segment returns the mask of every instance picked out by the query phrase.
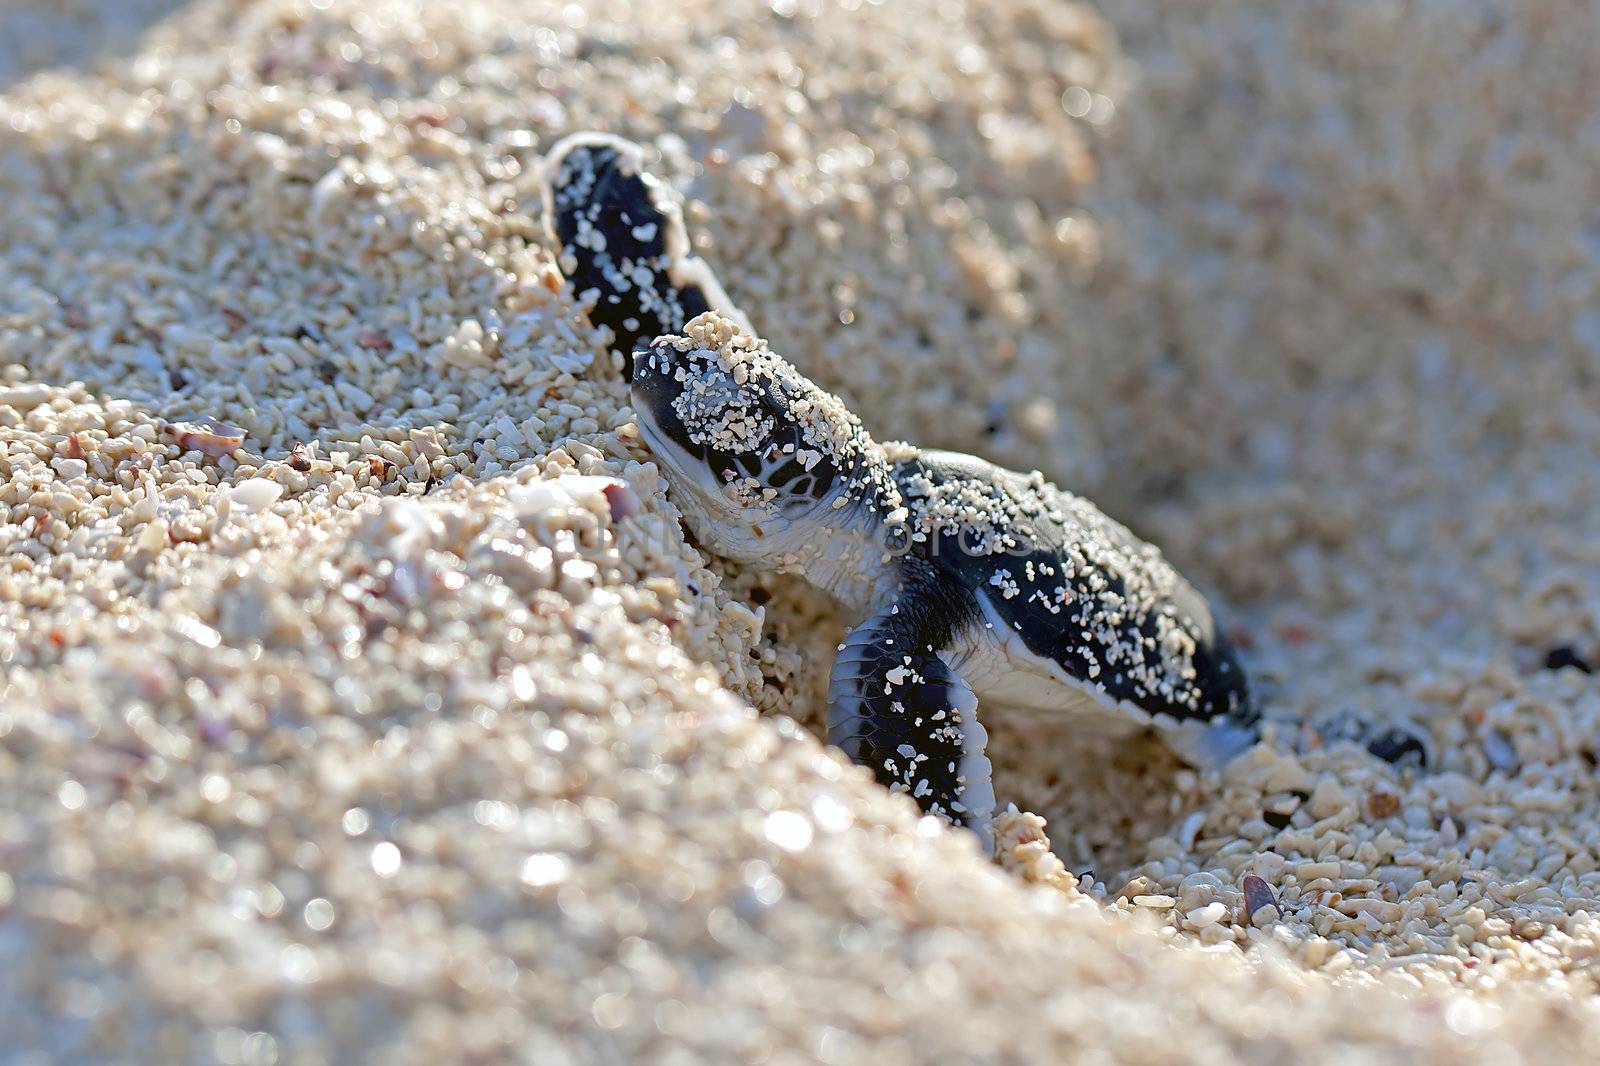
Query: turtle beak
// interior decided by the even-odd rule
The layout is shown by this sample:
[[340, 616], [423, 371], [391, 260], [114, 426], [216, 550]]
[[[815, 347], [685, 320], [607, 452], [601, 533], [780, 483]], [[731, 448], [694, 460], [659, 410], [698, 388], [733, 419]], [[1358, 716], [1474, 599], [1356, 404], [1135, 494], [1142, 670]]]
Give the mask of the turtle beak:
[[700, 480], [701, 469], [709, 462], [703, 448], [690, 439], [672, 405], [684, 388], [673, 373], [672, 349], [654, 350], [641, 343], [634, 351], [634, 372], [630, 385], [630, 396], [640, 434], [653, 451], [688, 475]]
[[635, 378], [634, 411], [639, 435], [652, 454], [662, 472], [680, 493], [674, 499], [703, 542], [710, 543], [715, 539], [715, 527], [707, 525], [699, 519], [729, 521], [739, 513], [739, 508], [724, 495], [721, 484], [713, 468], [713, 461], [702, 450], [684, 437], [681, 426], [671, 412], [671, 395], [655, 396], [639, 390], [640, 379]]
[[653, 416], [658, 428], [665, 428], [670, 422], [670, 406], [682, 387], [672, 372], [671, 348], [667, 346], [663, 352], [642, 341], [632, 353], [632, 375], [629, 385], [631, 399], [636, 412]]
[[642, 376], [651, 373], [651, 365], [654, 360], [653, 348], [649, 342], [641, 341], [634, 349], [630, 357], [630, 376], [629, 381], [632, 391], [636, 393]]

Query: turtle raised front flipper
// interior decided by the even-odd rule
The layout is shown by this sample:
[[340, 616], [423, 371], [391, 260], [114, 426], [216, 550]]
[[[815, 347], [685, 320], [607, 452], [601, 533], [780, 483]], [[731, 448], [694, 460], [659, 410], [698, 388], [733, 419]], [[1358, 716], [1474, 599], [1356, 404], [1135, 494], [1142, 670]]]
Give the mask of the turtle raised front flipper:
[[975, 831], [986, 851], [993, 847], [991, 825], [995, 804], [990, 763], [985, 754], [987, 735], [977, 716], [978, 700], [970, 687], [947, 663], [938, 644], [948, 642], [949, 620], [929, 615], [940, 610], [938, 604], [914, 597], [878, 611], [846, 636], [832, 668], [829, 691], [829, 739], [855, 762], [872, 770], [878, 782], [895, 791], [908, 792], [924, 810]]
[[581, 299], [591, 299], [590, 320], [613, 331], [612, 348], [622, 355], [624, 379], [631, 379], [632, 355], [637, 345], [661, 335], [679, 333], [689, 320], [711, 308], [742, 322], [742, 316], [703, 262], [692, 254], [677, 197], [643, 168], [643, 148], [608, 134], [580, 131], [561, 140], [552, 149], [545, 163], [545, 217], [561, 252], [561, 270]]

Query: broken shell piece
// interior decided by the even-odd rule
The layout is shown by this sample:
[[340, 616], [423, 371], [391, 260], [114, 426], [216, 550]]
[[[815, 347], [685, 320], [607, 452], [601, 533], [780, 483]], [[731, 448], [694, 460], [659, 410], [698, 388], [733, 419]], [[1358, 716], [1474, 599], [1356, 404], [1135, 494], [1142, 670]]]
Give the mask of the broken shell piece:
[[1206, 818], [1206, 811], [1196, 811], [1187, 816], [1179, 828], [1177, 839], [1179, 846], [1185, 851], [1192, 851], [1199, 831], [1204, 825]]
[[1245, 900], [1245, 910], [1247, 918], [1253, 920], [1257, 912], [1268, 906], [1276, 909], [1277, 903], [1275, 895], [1270, 885], [1261, 877], [1254, 875], [1247, 875], [1243, 880], [1243, 889]]
[[1366, 805], [1369, 816], [1374, 819], [1381, 819], [1393, 816], [1399, 812], [1401, 805], [1400, 798], [1393, 793], [1381, 790], [1373, 790], [1367, 797]]
[[47, 386], [36, 384], [0, 388], [0, 406], [5, 406], [25, 412], [47, 401], [50, 395]]
[[631, 516], [640, 512], [640, 501], [631, 487], [624, 482], [618, 481], [604, 487], [602, 491], [610, 505], [611, 517], [614, 522]]
[[194, 450], [213, 457], [219, 457], [230, 454], [242, 446], [246, 431], [241, 427], [223, 423], [208, 417], [193, 423], [174, 423], [167, 428], [175, 436], [178, 446], [184, 451]]
[[284, 487], [277, 482], [262, 478], [252, 478], [233, 487], [228, 494], [231, 501], [249, 513], [256, 513], [269, 507], [281, 497]]
[[1519, 768], [1519, 760], [1515, 749], [1509, 738], [1500, 729], [1491, 727], [1485, 730], [1482, 736], [1482, 744], [1485, 755], [1491, 766], [1495, 769], [1510, 774]]
[[520, 519], [544, 512], [572, 507], [585, 508], [599, 497], [604, 501], [613, 522], [640, 512], [640, 503], [636, 494], [626, 482], [610, 477], [571, 474], [555, 478], [532, 481], [514, 488], [507, 494]]

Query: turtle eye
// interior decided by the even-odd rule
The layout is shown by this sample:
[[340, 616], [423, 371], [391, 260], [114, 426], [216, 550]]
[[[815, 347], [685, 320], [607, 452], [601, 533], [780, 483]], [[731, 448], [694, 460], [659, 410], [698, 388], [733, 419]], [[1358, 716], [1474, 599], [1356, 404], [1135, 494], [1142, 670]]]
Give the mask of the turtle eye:
[[746, 452], [733, 456], [733, 463], [739, 472], [759, 480], [763, 480], [764, 460], [760, 454], [753, 452]]

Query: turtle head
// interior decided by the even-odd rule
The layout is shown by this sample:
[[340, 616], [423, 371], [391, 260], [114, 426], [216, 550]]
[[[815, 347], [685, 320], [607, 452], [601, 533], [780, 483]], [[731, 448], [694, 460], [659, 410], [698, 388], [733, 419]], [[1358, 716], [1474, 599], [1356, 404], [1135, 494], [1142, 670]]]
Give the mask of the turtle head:
[[663, 336], [635, 348], [631, 392], [640, 432], [664, 467], [677, 493], [675, 500], [698, 539], [718, 555], [755, 563], [798, 552], [841, 517], [841, 510], [867, 480], [860, 475], [869, 463], [870, 440], [839, 400], [816, 387], [765, 345], [728, 319], [709, 311], [687, 323], [681, 336]]

